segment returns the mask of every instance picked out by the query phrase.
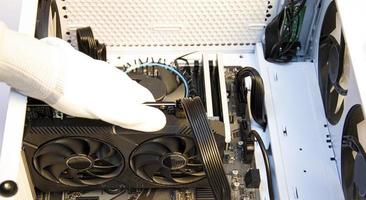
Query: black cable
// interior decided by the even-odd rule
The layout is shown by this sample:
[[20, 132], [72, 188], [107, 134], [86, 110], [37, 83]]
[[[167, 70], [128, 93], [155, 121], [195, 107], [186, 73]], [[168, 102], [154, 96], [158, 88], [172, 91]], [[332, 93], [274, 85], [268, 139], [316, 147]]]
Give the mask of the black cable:
[[191, 127], [197, 149], [201, 157], [203, 165], [205, 170], [206, 176], [213, 192], [217, 200], [229, 200], [231, 197], [230, 186], [227, 179], [222, 163], [222, 159], [220, 155], [218, 147], [213, 134], [209, 125], [204, 107], [199, 97], [192, 98], [188, 98], [182, 99], [181, 103]]
[[255, 137], [260, 147], [262, 155], [264, 160], [266, 171], [267, 179], [267, 183], [268, 187], [269, 195], [270, 200], [274, 200], [274, 194], [273, 187], [271, 170], [270, 165], [269, 158], [263, 141], [260, 135], [255, 130], [251, 130], [250, 133], [252, 135]]
[[[296, 55], [297, 49], [300, 45], [300, 43], [296, 37], [300, 29], [301, 18], [300, 14], [305, 6], [306, 0], [300, 0], [298, 1], [291, 1], [287, 3], [283, 9], [267, 26], [265, 32], [265, 57], [269, 62], [283, 63], [290, 62], [295, 55]], [[296, 27], [293, 26], [296, 22]]]
[[[247, 91], [245, 81], [245, 77], [250, 77], [252, 82], [251, 87], [251, 96], [250, 94], [251, 101], [250, 106], [252, 115], [254, 120], [261, 126], [264, 131], [267, 125], [267, 118], [264, 103], [264, 88], [263, 81], [258, 72], [254, 68], [250, 67], [244, 67], [239, 70], [236, 75], [235, 82], [236, 91], [237, 95], [237, 104], [238, 109], [246, 109], [245, 108], [248, 103], [247, 98]], [[242, 111], [238, 110], [237, 114], [243, 118], [246, 118], [245, 113], [243, 110]]]
[[91, 27], [83, 27], [85, 28], [80, 28], [76, 30], [76, 33], [78, 45], [79, 52], [80, 51], [86, 54], [95, 59], [106, 61], [106, 45], [104, 44], [99, 43], [99, 41], [95, 39], [92, 31]]
[[52, 21], [50, 23], [50, 16], [48, 15], [52, 14], [51, 19], [56, 19], [55, 22], [55, 32], [56, 30], [55, 36], [59, 38], [62, 38], [62, 32], [61, 27], [60, 16], [58, 10], [57, 4], [55, 0], [39, 0], [38, 3], [37, 16], [35, 32], [35, 37], [39, 39], [40, 39], [51, 36], [49, 32], [49, 26]]

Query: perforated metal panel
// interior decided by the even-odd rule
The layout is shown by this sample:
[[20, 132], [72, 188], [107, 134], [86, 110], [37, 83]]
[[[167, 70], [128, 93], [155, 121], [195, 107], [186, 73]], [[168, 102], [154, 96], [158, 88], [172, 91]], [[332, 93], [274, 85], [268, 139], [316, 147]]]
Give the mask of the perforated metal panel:
[[96, 38], [110, 47], [152, 47], [156, 46], [160, 47], [199, 46], [251, 46], [260, 40], [266, 23], [275, 11], [277, 1], [259, 0], [107, 0], [103, 1], [99, 0], [60, 0], [58, 1], [65, 26], [64, 31], [65, 39], [73, 40], [73, 32], [77, 27], [91, 26]]

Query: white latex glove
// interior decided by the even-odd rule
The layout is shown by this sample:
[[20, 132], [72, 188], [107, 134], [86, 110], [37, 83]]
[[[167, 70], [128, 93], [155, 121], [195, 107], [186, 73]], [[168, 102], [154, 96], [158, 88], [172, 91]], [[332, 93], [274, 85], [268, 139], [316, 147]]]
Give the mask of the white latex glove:
[[165, 115], [158, 109], [143, 105], [144, 102], [150, 102], [154, 101], [153, 95], [148, 90], [129, 78], [125, 73], [105, 62], [95, 60], [84, 54], [74, 49], [66, 42], [57, 38], [47, 38], [42, 41], [11, 31], [0, 22], [0, 80], [5, 82], [17, 90], [25, 95], [42, 100], [61, 112], [74, 116], [86, 118], [99, 119], [125, 128], [143, 131], [156, 131], [164, 127], [166, 122]]

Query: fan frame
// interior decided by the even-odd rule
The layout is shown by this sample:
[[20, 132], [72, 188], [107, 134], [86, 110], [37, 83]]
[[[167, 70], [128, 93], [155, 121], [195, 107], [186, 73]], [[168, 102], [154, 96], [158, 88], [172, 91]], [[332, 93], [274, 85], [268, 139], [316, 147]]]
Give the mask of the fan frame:
[[[151, 184], [155, 184], [161, 186], [161, 187], [180, 186], [184, 186], [196, 183], [205, 179], [206, 179], [206, 175], [201, 177], [196, 180], [192, 182], [186, 183], [178, 183], [164, 184], [158, 183], [155, 181], [150, 181], [144, 178], [137, 174], [136, 170], [133, 165], [133, 161], [132, 159], [136, 151], [144, 145], [151, 141], [159, 138], [170, 137], [184, 137], [190, 139], [194, 144], [194, 140], [192, 136], [193, 135], [175, 134], [168, 134], [164, 135], [161, 135], [154, 137], [148, 139], [141, 142], [140, 142], [139, 146], [138, 146], [131, 151], [133, 152], [131, 152], [128, 160], [130, 169], [134, 175], [147, 182]], [[197, 148], [196, 151], [196, 153], [199, 157], [198, 153]], [[204, 167], [202, 171], [206, 173], [204, 169]], [[196, 145], [194, 145], [195, 147], [196, 149]], [[168, 153], [169, 154], [173, 152]], [[183, 168], [178, 168], [181, 169]]]
[[[54, 183], [63, 185], [67, 187], [88, 187], [97, 186], [109, 182], [117, 177], [119, 177], [124, 171], [126, 167], [126, 159], [125, 157], [119, 149], [112, 144], [107, 141], [104, 141], [97, 138], [84, 136], [63, 136], [65, 137], [60, 137], [54, 138], [45, 142], [41, 144], [33, 154], [31, 164], [32, 162], [33, 167], [38, 174], [40, 176], [45, 179]], [[56, 141], [63, 139], [72, 139], [78, 138], [81, 139], [87, 139], [101, 143], [109, 146], [120, 155], [121, 159], [120, 164], [121, 162], [121, 166], [120, 171], [118, 174], [111, 178], [106, 179], [106, 181], [100, 184], [90, 185], [79, 186], [73, 185], [67, 185], [60, 182], [60, 181], [56, 182], [53, 180], [51, 180], [43, 175], [40, 171], [41, 170], [37, 163], [36, 159], [35, 161], [36, 154], [44, 148], [51, 143], [53, 143]], [[70, 155], [65, 158], [65, 165], [71, 168], [67, 165], [67, 161], [75, 154]], [[89, 156], [84, 154], [80, 154], [84, 156], [89, 157]], [[94, 163], [94, 160], [92, 160], [92, 163]], [[78, 153], [74, 155], [79, 155]], [[90, 169], [91, 167], [87, 168]]]

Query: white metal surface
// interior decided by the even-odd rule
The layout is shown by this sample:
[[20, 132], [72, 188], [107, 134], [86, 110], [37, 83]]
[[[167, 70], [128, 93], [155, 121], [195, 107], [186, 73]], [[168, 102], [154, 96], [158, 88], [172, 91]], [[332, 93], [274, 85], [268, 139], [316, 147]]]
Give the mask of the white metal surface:
[[225, 142], [229, 144], [231, 141], [231, 133], [229, 116], [227, 92], [226, 85], [225, 76], [225, 72], [222, 54], [218, 54], [216, 59], [218, 70], [219, 82], [220, 88], [221, 106], [222, 110], [221, 108], [223, 118], [225, 135]]
[[[29, 200], [34, 198], [31, 191], [31, 187], [23, 162], [21, 154], [21, 149], [23, 134], [24, 123], [26, 108], [26, 97], [17, 93], [9, 88], [6, 84], [0, 83], [0, 110], [3, 112], [0, 112], [0, 144], [0, 183], [6, 180], [11, 180], [18, 183], [18, 193], [9, 199]], [[37, 0], [19, 0], [13, 1], [3, 0], [0, 4], [0, 8], [1, 18], [7, 25], [13, 29], [26, 34], [33, 35], [35, 26], [37, 4]]]
[[273, 168], [277, 185], [278, 195], [278, 199], [306, 199], [317, 200], [330, 199], [335, 200], [344, 198], [336, 164], [332, 159], [334, 156], [333, 150], [328, 147], [330, 144], [327, 140], [329, 133], [328, 128], [323, 126], [327, 123], [323, 110], [321, 98], [313, 63], [292, 63], [284, 65], [277, 65], [266, 62], [263, 58], [263, 54], [262, 45], [258, 43], [256, 52], [258, 63], [265, 86], [265, 95], [272, 154], [273, 158]]
[[213, 117], [213, 110], [211, 86], [210, 72], [209, 65], [209, 61], [208, 54], [204, 54], [202, 55], [203, 67], [204, 78], [205, 90], [205, 95], [207, 116], [210, 118], [211, 117]]
[[74, 39], [74, 37], [69, 37], [65, 33], [70, 31], [73, 36], [73, 29], [85, 26], [91, 26], [96, 37], [110, 47], [123, 48], [128, 48], [137, 47], [141, 48], [158, 47], [173, 47], [178, 46], [191, 48], [196, 47], [224, 46], [227, 48], [233, 47], [248, 48], [253, 49], [255, 43], [260, 41], [263, 29], [268, 20], [276, 10], [278, 0], [167, 0], [128, 0], [124, 1], [116, 0], [98, 1], [100, 0], [65, 0], [57, 2], [63, 7], [65, 6], [61, 13], [68, 28], [63, 31], [67, 39]]

